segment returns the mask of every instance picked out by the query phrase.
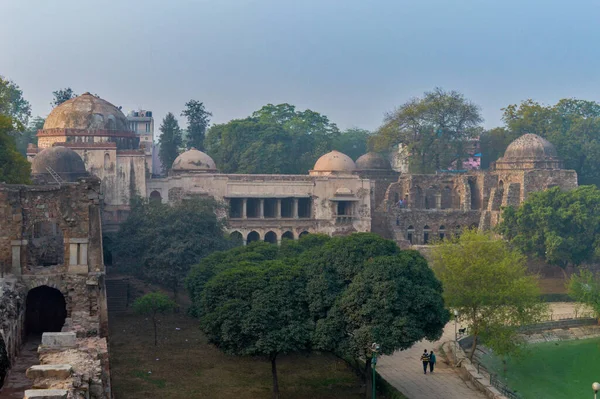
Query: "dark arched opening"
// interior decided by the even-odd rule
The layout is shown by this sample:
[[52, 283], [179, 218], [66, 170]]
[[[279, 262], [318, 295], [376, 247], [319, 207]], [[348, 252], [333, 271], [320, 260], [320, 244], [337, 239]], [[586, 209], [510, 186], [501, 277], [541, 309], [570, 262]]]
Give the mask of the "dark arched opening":
[[230, 234], [230, 239], [237, 244], [242, 244], [243, 240], [243, 238], [242, 234], [238, 231], [235, 231]]
[[427, 245], [429, 242], [430, 235], [431, 231], [430, 227], [427, 224], [425, 227], [424, 225], [423, 238], [423, 244]]
[[10, 367], [10, 363], [6, 346], [1, 334], [0, 336], [0, 389], [3, 385], [3, 383], [6, 376]]
[[309, 234], [309, 232], [305, 231], [304, 231], [299, 234], [299, 238], [301, 238]]
[[409, 227], [408, 225], [406, 239], [408, 240], [410, 244], [413, 244], [414, 230], [414, 228], [411, 224]]
[[113, 243], [111, 238], [107, 236], [103, 236], [103, 252], [104, 264], [110, 267], [113, 263], [113, 258], [112, 254], [113, 248]]
[[282, 239], [288, 239], [293, 240], [294, 238], [294, 236], [292, 232], [291, 231], [287, 231], [282, 235]]
[[445, 230], [445, 226], [443, 225], [439, 227], [439, 238], [440, 240], [444, 240], [446, 232]]
[[151, 192], [150, 197], [149, 196], [150, 201], [162, 202], [162, 198], [161, 193], [155, 190]]
[[277, 243], [277, 234], [272, 231], [270, 231], [265, 234], [264, 241], [269, 243], [273, 243], [273, 244]]
[[67, 315], [65, 298], [59, 290], [46, 286], [40, 286], [29, 291], [27, 296], [26, 305], [26, 317], [25, 326], [28, 334], [40, 334], [44, 332], [60, 332], [65, 322]]
[[260, 240], [260, 236], [258, 232], [254, 231], [253, 231], [249, 233], [247, 237], [247, 242], [248, 244], [252, 242], [258, 241]]

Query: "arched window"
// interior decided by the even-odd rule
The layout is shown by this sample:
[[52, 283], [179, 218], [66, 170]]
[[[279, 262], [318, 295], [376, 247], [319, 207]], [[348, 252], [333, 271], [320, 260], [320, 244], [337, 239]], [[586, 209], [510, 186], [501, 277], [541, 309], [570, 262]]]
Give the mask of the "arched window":
[[155, 190], [153, 191], [152, 191], [149, 198], [151, 202], [155, 202], [154, 201], [158, 202], [162, 202], [162, 197], [159, 191]]
[[408, 225], [406, 239], [411, 243], [409, 244], [413, 244], [414, 230], [414, 228], [411, 224], [409, 227]]
[[400, 219], [398, 216], [396, 219], [396, 226], [400, 226]]
[[107, 170], [110, 168], [111, 161], [110, 160], [110, 155], [107, 153], [105, 153], [104, 158], [104, 169]]
[[265, 234], [264, 241], [270, 243], [277, 243], [277, 236], [275, 232], [271, 231], [270, 231]]
[[431, 231], [430, 227], [427, 225], [424, 226], [423, 235], [423, 244], [427, 245], [429, 243], [429, 239]]
[[283, 232], [282, 239], [288, 239], [293, 240], [294, 238], [293, 232], [289, 231]]
[[308, 231], [304, 231], [299, 234], [299, 238], [301, 238], [309, 234], [309, 232]]
[[444, 240], [445, 236], [445, 226], [443, 225], [442, 224], [439, 228], [439, 238], [440, 240]]
[[248, 234], [247, 239], [247, 243], [249, 244], [252, 242], [258, 241], [260, 240], [260, 236], [259, 233], [255, 231], [252, 231]]
[[241, 244], [243, 240], [243, 238], [242, 234], [238, 231], [235, 231], [230, 234], [230, 239], [236, 243], [237, 244]]

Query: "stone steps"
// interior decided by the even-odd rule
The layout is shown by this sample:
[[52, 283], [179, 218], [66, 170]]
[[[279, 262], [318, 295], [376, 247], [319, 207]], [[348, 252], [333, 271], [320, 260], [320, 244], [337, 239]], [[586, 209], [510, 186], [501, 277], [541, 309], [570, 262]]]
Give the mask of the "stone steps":
[[112, 313], [117, 312], [122, 312], [127, 311], [128, 305], [129, 279], [107, 279], [105, 282], [106, 286], [108, 311]]

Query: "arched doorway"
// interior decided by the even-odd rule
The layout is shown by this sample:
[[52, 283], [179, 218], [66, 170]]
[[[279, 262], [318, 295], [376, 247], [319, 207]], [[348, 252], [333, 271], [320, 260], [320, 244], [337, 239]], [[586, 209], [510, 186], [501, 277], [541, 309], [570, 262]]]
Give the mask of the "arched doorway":
[[293, 233], [290, 231], [286, 231], [284, 234], [283, 232], [282, 239], [288, 239], [293, 240], [294, 238]]
[[46, 286], [40, 286], [29, 291], [26, 300], [26, 316], [25, 327], [28, 334], [40, 334], [44, 332], [60, 332], [64, 324], [67, 315], [65, 298], [59, 290]]
[[305, 231], [304, 231], [299, 234], [299, 238], [301, 238], [309, 234], [309, 232]]
[[423, 244], [425, 245], [429, 244], [430, 235], [431, 231], [430, 227], [427, 225], [424, 226], [423, 235]]
[[108, 236], [104, 235], [106, 236], [103, 236], [103, 250], [104, 264], [108, 266], [112, 266], [113, 262], [112, 254], [113, 248], [113, 244], [112, 239]]
[[265, 234], [264, 241], [270, 243], [276, 244], [277, 242], [277, 236], [275, 232], [271, 231], [270, 231]]
[[254, 231], [253, 231], [249, 233], [247, 237], [247, 243], [250, 244], [251, 242], [255, 242], [260, 240], [260, 236], [258, 232]]
[[151, 202], [158, 202], [158, 203], [162, 202], [162, 198], [161, 193], [155, 190], [150, 193], [150, 197], [149, 198]]
[[230, 234], [230, 239], [233, 241], [237, 244], [242, 244], [243, 241], [243, 237], [242, 235], [239, 231], [235, 231]]

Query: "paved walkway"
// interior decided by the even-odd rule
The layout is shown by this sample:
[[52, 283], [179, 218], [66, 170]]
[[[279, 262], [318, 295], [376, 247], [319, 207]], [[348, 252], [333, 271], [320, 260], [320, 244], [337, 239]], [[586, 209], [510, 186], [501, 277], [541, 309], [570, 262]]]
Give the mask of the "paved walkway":
[[[453, 399], [486, 399], [485, 395], [463, 380], [455, 369], [445, 364], [440, 354], [439, 347], [445, 342], [454, 340], [455, 327], [453, 321], [446, 325], [443, 335], [440, 340], [435, 342], [421, 341], [405, 351], [399, 351], [390, 356], [383, 356], [378, 360], [377, 369], [380, 375], [402, 393], [410, 399], [436, 398]], [[433, 374], [424, 375], [420, 358], [424, 349], [433, 350], [437, 355], [437, 366]], [[552, 312], [556, 314], [574, 313], [575, 303], [552, 303], [551, 308]]]
[[25, 390], [31, 389], [32, 381], [25, 376], [26, 371], [30, 366], [39, 364], [39, 360], [37, 352], [37, 348], [41, 341], [41, 337], [30, 337], [21, 349], [20, 353], [9, 372], [2, 388], [0, 388], [0, 399], [23, 399]]

